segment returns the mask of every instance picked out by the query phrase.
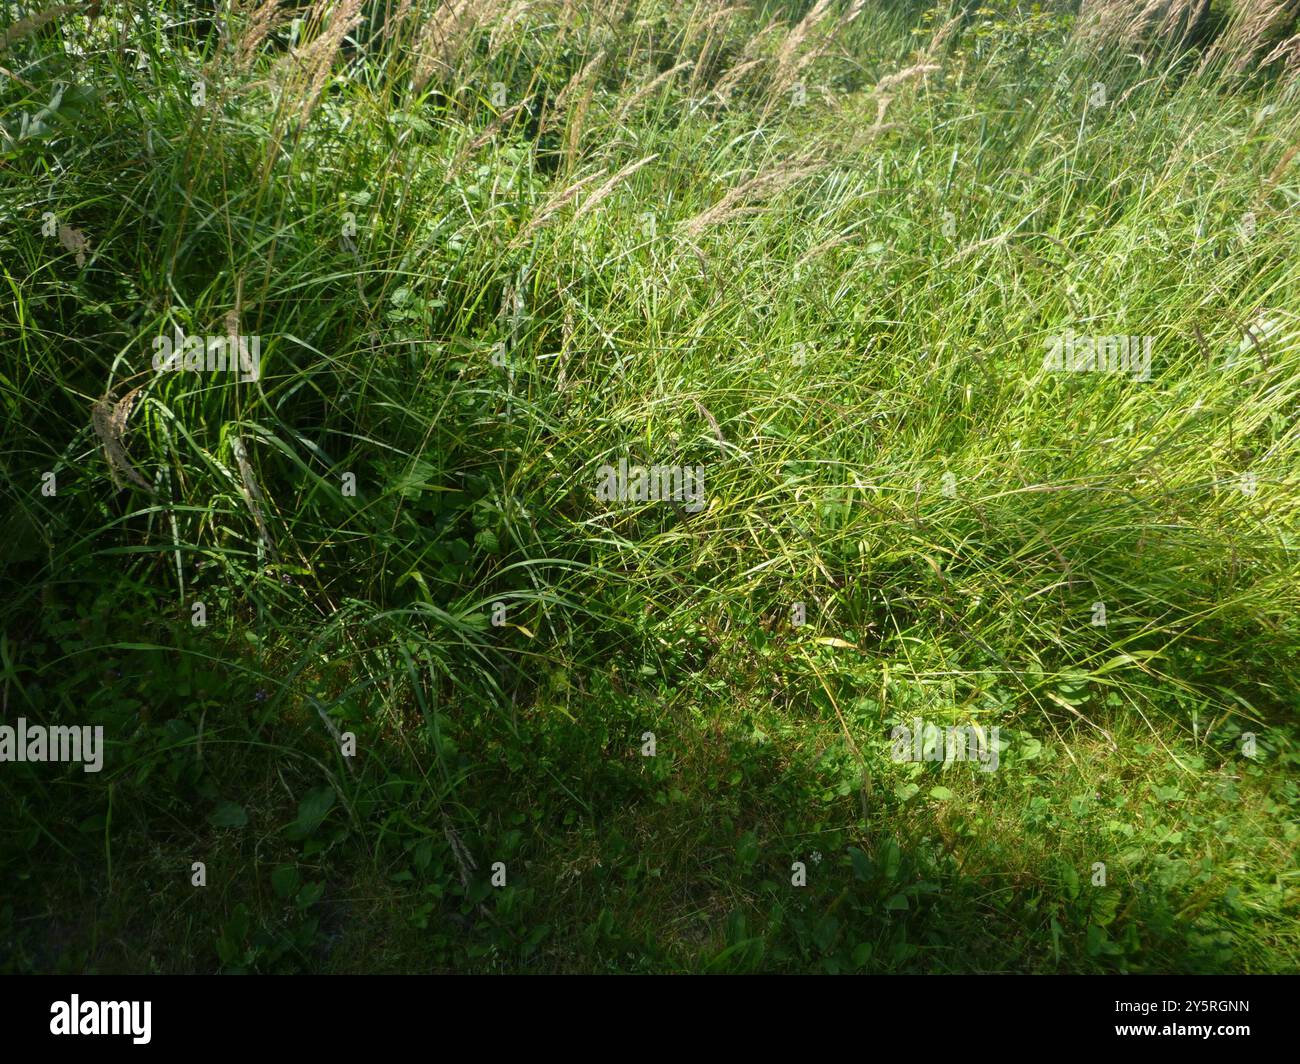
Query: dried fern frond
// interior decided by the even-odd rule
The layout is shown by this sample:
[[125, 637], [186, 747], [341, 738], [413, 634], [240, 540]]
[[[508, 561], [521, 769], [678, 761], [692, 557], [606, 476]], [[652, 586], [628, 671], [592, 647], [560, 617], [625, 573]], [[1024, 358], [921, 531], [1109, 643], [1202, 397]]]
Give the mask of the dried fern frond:
[[[1229, 75], [1241, 75], [1268, 64], [1282, 47], [1285, 55], [1285, 40], [1279, 47], [1278, 38], [1295, 22], [1296, 0], [1244, 0], [1225, 30], [1217, 39], [1202, 60], [1202, 69], [1217, 62], [1222, 62], [1224, 72]], [[1264, 58], [1265, 51], [1269, 53], [1269, 58]]]
[[876, 94], [886, 93], [913, 78], [923, 77], [927, 74], [940, 69], [939, 64], [922, 62], [881, 78], [872, 91]]
[[685, 232], [691, 237], [697, 236], [705, 230], [741, 213], [747, 213], [755, 209], [754, 204], [769, 199], [821, 169], [822, 163], [804, 161], [759, 174], [727, 192], [716, 204], [697, 215], [685, 224]]
[[232, 450], [240, 473], [244, 497], [257, 527], [260, 539], [273, 559], [276, 555], [274, 543], [262, 509], [263, 497], [247, 458], [245, 447], [242, 438], [236, 437], [232, 441]]
[[13, 43], [35, 32], [58, 17], [75, 11], [75, 5], [66, 4], [55, 6], [28, 16], [13, 23], [4, 33], [0, 33], [0, 53], [4, 52]]
[[305, 123], [316, 105], [332, 70], [335, 59], [346, 35], [362, 21], [361, 7], [363, 0], [340, 0], [330, 20], [329, 27], [302, 50], [299, 57], [303, 63], [306, 85], [306, 90], [302, 100], [301, 121]]
[[684, 61], [661, 73], [625, 100], [620, 106], [616, 116], [616, 122], [621, 122], [628, 113], [640, 102], [655, 91], [661, 85], [678, 74], [690, 68], [694, 65], [692, 61]]
[[574, 214], [575, 221], [593, 210], [624, 181], [634, 173], [658, 157], [658, 153], [654, 153], [621, 169], [595, 191], [581, 206]]
[[798, 24], [790, 31], [777, 54], [776, 61], [776, 71], [773, 77], [773, 88], [779, 94], [791, 86], [799, 73], [816, 55], [800, 55], [804, 45], [812, 36], [829, 13], [831, 0], [818, 0]]
[[65, 225], [60, 225], [58, 229], [58, 238], [61, 245], [66, 250], [75, 252], [77, 267], [85, 266], [86, 258], [85, 252], [89, 245], [89, 241], [83, 232]]
[[502, 0], [445, 0], [424, 26], [414, 47], [415, 55], [413, 86], [417, 93], [422, 91], [436, 73], [449, 73], [458, 48], [468, 40], [475, 30], [491, 21], [502, 6]]
[[290, 18], [288, 14], [277, 17], [279, 13], [280, 0], [265, 0], [253, 11], [240, 36], [234, 43], [235, 53], [234, 67], [239, 71], [246, 71], [251, 67], [263, 44], [272, 31]]
[[143, 385], [128, 392], [119, 400], [114, 401], [110, 394], [97, 401], [92, 408], [92, 428], [101, 442], [114, 486], [120, 490], [123, 486], [119, 474], [146, 491], [153, 493], [153, 487], [140, 475], [131, 462], [124, 446], [126, 425], [136, 397]]

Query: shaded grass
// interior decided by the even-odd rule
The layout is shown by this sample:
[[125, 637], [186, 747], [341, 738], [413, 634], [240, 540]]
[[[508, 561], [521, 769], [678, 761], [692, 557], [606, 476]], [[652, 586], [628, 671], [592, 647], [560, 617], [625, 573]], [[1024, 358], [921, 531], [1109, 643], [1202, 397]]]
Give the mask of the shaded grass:
[[[839, 8], [800, 30], [805, 7], [669, 8], [647, 1], [606, 16], [557, 3], [465, 34], [430, 83], [414, 91], [411, 25], [384, 48], [360, 35], [341, 51], [309, 122], [294, 93], [275, 90], [293, 41], [273, 34], [250, 74], [235, 72], [218, 39], [158, 18], [150, 35], [77, 17], [23, 48], [0, 98], [5, 129], [3, 381], [4, 716], [106, 724], [111, 752], [104, 775], [11, 764], [0, 783], [15, 814], [0, 836], [15, 887], [0, 922], [16, 970], [1294, 970], [1297, 341], [1294, 289], [1296, 95], [1285, 81], [1229, 92], [1187, 54], [1095, 52], [1070, 39], [1068, 16], [998, 4], [944, 32], [949, 12]], [[889, 728], [913, 717], [1004, 729], [1005, 763], [990, 775], [891, 762]], [[260, 380], [151, 372], [151, 341], [174, 330], [217, 335], [230, 317], [264, 342]], [[704, 466], [708, 507], [606, 506], [593, 497], [599, 466], [620, 458]], [[1043, 371], [1044, 341], [1062, 331], [1154, 336], [1153, 380]], [[115, 489], [89, 407], [142, 386], [120, 444], [152, 490]], [[75, 82], [47, 133], [17, 137], [61, 77]], [[41, 231], [45, 210], [90, 236], [86, 263]], [[333, 732], [354, 734], [358, 756], [342, 758]], [[808, 101], [791, 104], [792, 54]]]

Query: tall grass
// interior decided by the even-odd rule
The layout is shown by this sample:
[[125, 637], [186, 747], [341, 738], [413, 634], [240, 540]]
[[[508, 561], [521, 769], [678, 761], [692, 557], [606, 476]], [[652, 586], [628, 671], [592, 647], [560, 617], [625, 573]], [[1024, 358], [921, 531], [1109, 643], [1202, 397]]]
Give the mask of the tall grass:
[[[215, 940], [158, 930], [176, 967], [315, 967], [362, 922], [367, 893], [381, 892], [398, 921], [460, 920], [431, 963], [686, 967], [1294, 967], [1294, 887], [1281, 887], [1288, 844], [1279, 821], [1249, 860], [1222, 854], [1211, 886], [1171, 880], [1168, 913], [1209, 909], [1207, 936], [1238, 918], [1224, 898], [1236, 873], [1279, 891], [1227, 953], [1175, 932], [1113, 949], [1092, 909], [1061, 918], [1066, 947], [1015, 896], [1024, 950], [990, 940], [963, 952], [935, 930], [989, 916], [955, 887], [909, 929], [867, 904], [849, 930], [754, 931], [768, 884], [710, 871], [718, 840], [751, 828], [776, 854], [813, 829], [799, 782], [846, 758], [828, 808], [844, 846], [887, 868], [920, 816], [887, 754], [889, 725], [917, 708], [1061, 745], [1063, 764], [1129, 773], [1124, 752], [1149, 741], [1170, 757], [1162, 765], [1232, 773], [1243, 728], [1285, 769], [1296, 707], [1299, 320], [1296, 306], [1298, 83], [1274, 65], [1243, 83], [1238, 49], [1157, 39], [1120, 48], [1080, 26], [1067, 10], [818, 3], [326, 3], [219, 6], [197, 21], [185, 5], [127, 3], [100, 17], [13, 9], [0, 60], [5, 715], [109, 725], [111, 757], [102, 780], [32, 768], [0, 779], [18, 814], [4, 842], [29, 883], [72, 860], [86, 883], [176, 875], [175, 898], [193, 897], [184, 876], [149, 861], [208, 860], [230, 900], [265, 861], [315, 868], [331, 904], [289, 933], [231, 900], [203, 904]], [[631, 930], [611, 931], [600, 902], [562, 900], [590, 848], [638, 832], [668, 854], [683, 895], [637, 876], [637, 846], [628, 845]], [[700, 464], [708, 504], [697, 515], [678, 506], [599, 503], [597, 471], [608, 462]], [[1151, 379], [1047, 371], [1042, 356], [1052, 335], [1138, 335], [1154, 339]], [[232, 332], [261, 339], [259, 378], [154, 372], [154, 340]], [[1013, 875], [1054, 882], [1046, 864], [1107, 860], [1093, 825], [1079, 825], [1077, 853], [1041, 853]], [[282, 825], [284, 797], [302, 805], [274, 859], [237, 834], [243, 817]], [[1016, 817], [1015, 785], [975, 779], [971, 806], [992, 825]], [[483, 880], [505, 854], [528, 888], [504, 903]], [[708, 942], [659, 930], [706, 898]], [[971, 851], [968, 880], [997, 844], [966, 827], [937, 829]], [[638, 753], [645, 730], [677, 750], [671, 771]], [[136, 967], [88, 947], [60, 963]], [[404, 948], [340, 966], [413, 964]], [[338, 735], [359, 736], [359, 757], [339, 756]]]

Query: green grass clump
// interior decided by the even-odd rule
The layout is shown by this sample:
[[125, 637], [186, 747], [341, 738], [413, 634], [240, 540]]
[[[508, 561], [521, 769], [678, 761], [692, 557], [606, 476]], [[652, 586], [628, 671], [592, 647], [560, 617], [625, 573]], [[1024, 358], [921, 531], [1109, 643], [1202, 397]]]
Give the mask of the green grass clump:
[[[0, 52], [0, 473], [0, 678], [4, 720], [105, 727], [106, 765], [0, 765], [0, 966], [13, 971], [1294, 971], [1300, 968], [1296, 868], [1300, 309], [1295, 306], [1300, 82], [1268, 69], [1246, 84], [1196, 48], [1098, 46], [1056, 5], [668, 4], [477, 4], [450, 28], [422, 4], [400, 21], [382, 5], [324, 2], [277, 23], [252, 14], [195, 21], [182, 5], [150, 0], [10, 31]], [[915, 721], [998, 731], [999, 766], [894, 760], [890, 732]], [[1043, 356], [1064, 335], [1150, 337], [1150, 373], [1049, 372]], [[620, 463], [702, 468], [702, 503], [600, 500], [601, 468]], [[258, 373], [154, 371], [159, 338], [229, 336], [257, 337]]]

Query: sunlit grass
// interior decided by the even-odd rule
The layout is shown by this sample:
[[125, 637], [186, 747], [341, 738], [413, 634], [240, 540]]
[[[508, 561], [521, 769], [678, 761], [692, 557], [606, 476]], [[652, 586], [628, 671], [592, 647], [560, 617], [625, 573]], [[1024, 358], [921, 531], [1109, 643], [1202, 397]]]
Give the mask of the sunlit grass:
[[[416, 21], [325, 60], [281, 26], [245, 64], [222, 44], [140, 5], [144, 31], [77, 17], [10, 47], [0, 88], [3, 294], [4, 714], [106, 724], [111, 754], [102, 777], [29, 765], [0, 779], [17, 814], [0, 832], [17, 899], [0, 920], [19, 969], [1068, 970], [1294, 970], [1297, 438], [1300, 344], [1294, 260], [1300, 103], [1285, 80], [1230, 87], [1175, 50], [1098, 50], [1072, 40], [1068, 17], [991, 3], [997, 17], [799, 5], [676, 7], [645, 0], [607, 17], [562, 3], [533, 5], [510, 26], [491, 5], [426, 69]], [[998, 772], [891, 761], [890, 727], [914, 718], [1001, 728], [1009, 744]], [[156, 336], [224, 332], [261, 337], [260, 377], [152, 371]], [[598, 469], [619, 462], [702, 466], [706, 506], [598, 502]], [[1045, 371], [1051, 337], [1151, 336], [1151, 376]], [[63, 80], [81, 88], [48, 134], [17, 136]], [[103, 440], [90, 409], [136, 390], [123, 432]], [[67, 921], [61, 952], [33, 942], [26, 928], [36, 912]], [[159, 908], [122, 938], [144, 884]], [[84, 265], [44, 219], [88, 237]], [[357, 736], [358, 757], [342, 759], [334, 732]], [[328, 75], [312, 108], [300, 76]], [[208, 888], [190, 886], [191, 861], [208, 863]], [[807, 864], [809, 886], [791, 887], [791, 862]]]

